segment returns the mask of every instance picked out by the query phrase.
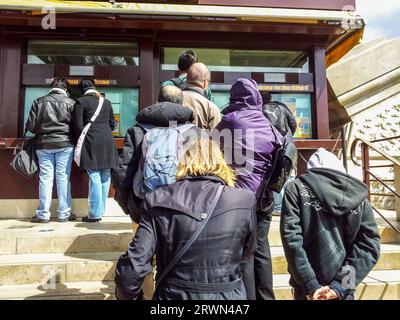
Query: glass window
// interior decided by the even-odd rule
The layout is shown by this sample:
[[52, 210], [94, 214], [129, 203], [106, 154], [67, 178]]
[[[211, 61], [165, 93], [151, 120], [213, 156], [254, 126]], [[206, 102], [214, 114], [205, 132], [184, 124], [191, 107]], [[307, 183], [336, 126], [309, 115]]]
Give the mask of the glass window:
[[[135, 119], [139, 109], [139, 89], [135, 88], [120, 88], [100, 87], [96, 88], [112, 103], [116, 123], [116, 127], [113, 133], [114, 137], [120, 137], [125, 136], [127, 129], [135, 124]], [[24, 116], [24, 126], [28, 118], [32, 103], [36, 99], [49, 93], [50, 87], [26, 87], [25, 95]], [[79, 92], [76, 86], [72, 88], [71, 98], [75, 99], [79, 97]]]
[[[307, 51], [295, 50], [291, 51], [277, 50], [254, 50], [228, 49], [194, 48], [199, 60], [207, 65], [210, 71], [231, 72], [270, 72], [293, 73], [309, 73], [309, 57]], [[161, 70], [177, 70], [177, 62], [180, 55], [187, 48], [177, 48], [165, 47], [162, 51], [162, 61]]]
[[112, 65], [116, 66], [139, 65], [139, 48], [137, 43], [131, 42], [112, 42], [90, 41], [65, 41], [43, 40], [30, 40], [28, 43], [27, 54], [28, 52], [28, 64], [57, 64], [80, 65], [85, 65], [89, 66], [96, 65]]
[[213, 96], [213, 102], [219, 107], [221, 111], [226, 107], [228, 106], [230, 97], [230, 93], [229, 92], [221, 91], [214, 91], [212, 92]]
[[121, 88], [99, 87], [98, 90], [104, 94], [106, 99], [110, 100], [112, 104], [116, 123], [116, 126], [113, 135], [116, 137], [120, 137], [125, 136], [127, 130], [136, 123], [135, 119], [139, 109], [139, 89], [135, 88]]
[[[278, 101], [286, 104], [291, 111], [296, 117], [297, 127], [295, 138], [308, 139], [313, 138], [312, 129], [312, 122], [311, 99], [311, 94], [305, 93], [306, 94], [301, 93], [297, 94], [291, 93], [277, 93], [272, 95], [273, 101]], [[214, 101], [221, 110], [228, 106], [229, 102], [230, 93], [226, 91], [221, 91], [219, 92], [213, 92], [214, 97]]]
[[311, 99], [311, 94], [278, 93], [276, 94], [272, 94], [273, 101], [278, 101], [284, 103], [291, 111], [295, 115], [297, 124], [297, 128], [296, 133], [294, 137], [297, 138], [307, 139], [312, 138], [312, 122]]

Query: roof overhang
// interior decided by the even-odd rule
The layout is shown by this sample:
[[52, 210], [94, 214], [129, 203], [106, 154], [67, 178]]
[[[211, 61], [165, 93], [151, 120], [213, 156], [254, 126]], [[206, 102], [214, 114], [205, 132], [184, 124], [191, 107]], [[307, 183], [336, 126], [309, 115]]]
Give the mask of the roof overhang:
[[131, 2], [118, 2], [114, 4], [107, 1], [68, 1], [46, 0], [20, 0], [16, 1], [0, 0], [0, 9], [13, 10], [44, 11], [54, 9], [59, 12], [80, 13], [133, 14], [163, 16], [167, 15], [172, 16], [190, 16], [203, 17], [226, 18], [235, 18], [242, 21], [277, 22], [315, 24], [323, 23], [327, 24], [338, 23], [352, 24], [353, 25], [358, 24], [361, 19], [355, 12], [349, 11], [317, 10], [297, 9], [271, 8], [229, 6], [195, 5], [164, 4]]
[[56, 13], [89, 14], [111, 14], [127, 16], [152, 16], [161, 19], [165, 17], [188, 18], [216, 19], [246, 23], [263, 23], [327, 26], [334, 27], [342, 32], [336, 31], [329, 39], [327, 48], [326, 61], [327, 67], [339, 60], [361, 41], [365, 22], [355, 11], [318, 10], [299, 9], [228, 6], [173, 4], [127, 2], [117, 2], [113, 4], [107, 1], [80, 1], [38, 0], [20, 0], [16, 1], [0, 0], [0, 10], [6, 10], [27, 12], [36, 15], [43, 15], [54, 9]]

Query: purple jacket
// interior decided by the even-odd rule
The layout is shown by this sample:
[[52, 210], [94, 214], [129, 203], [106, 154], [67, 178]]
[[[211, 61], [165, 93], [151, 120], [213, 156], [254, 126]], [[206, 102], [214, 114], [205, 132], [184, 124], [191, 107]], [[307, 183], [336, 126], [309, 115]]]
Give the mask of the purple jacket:
[[[257, 83], [251, 79], [244, 79], [240, 78], [235, 82], [230, 91], [230, 105], [223, 112], [224, 116], [216, 129], [223, 138], [223, 149], [227, 162], [236, 170], [237, 178], [237, 187], [252, 190], [258, 199], [261, 195], [262, 183], [271, 169], [274, 153], [282, 142], [282, 136], [276, 131], [277, 136], [274, 135], [270, 122], [264, 115], [262, 111], [262, 98], [257, 88]], [[233, 136], [232, 143], [229, 143], [226, 136], [229, 132]]]

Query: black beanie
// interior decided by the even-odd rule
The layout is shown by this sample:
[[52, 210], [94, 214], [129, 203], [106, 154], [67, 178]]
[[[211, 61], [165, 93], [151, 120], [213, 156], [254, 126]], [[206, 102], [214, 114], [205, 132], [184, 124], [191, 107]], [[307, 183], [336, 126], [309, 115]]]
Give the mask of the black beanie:
[[82, 95], [88, 90], [91, 89], [96, 89], [92, 80], [84, 79], [80, 81], [78, 87]]

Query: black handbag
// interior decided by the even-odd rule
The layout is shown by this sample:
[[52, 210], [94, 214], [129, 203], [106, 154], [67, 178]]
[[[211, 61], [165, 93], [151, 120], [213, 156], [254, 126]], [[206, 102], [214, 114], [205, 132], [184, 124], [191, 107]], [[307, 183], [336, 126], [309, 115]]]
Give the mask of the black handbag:
[[23, 143], [16, 146], [14, 150], [14, 157], [10, 165], [15, 171], [19, 173], [23, 176], [28, 179], [33, 179], [38, 171], [38, 164], [35, 145], [36, 143], [36, 137], [26, 139], [26, 132], [25, 130], [23, 141]]

